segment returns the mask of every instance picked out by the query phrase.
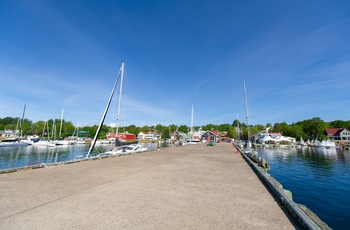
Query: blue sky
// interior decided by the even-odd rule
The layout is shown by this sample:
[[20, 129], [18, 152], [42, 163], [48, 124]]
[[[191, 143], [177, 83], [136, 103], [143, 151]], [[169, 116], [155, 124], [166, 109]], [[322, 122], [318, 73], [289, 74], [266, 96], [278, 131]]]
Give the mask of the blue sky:
[[[350, 1], [283, 1], [248, 1], [169, 0], [159, 1], [36, 1], [2, 0], [0, 7], [0, 117], [20, 117], [25, 103], [27, 107], [25, 117], [33, 121], [60, 118], [64, 108], [64, 119], [80, 126], [98, 124], [103, 112], [122, 60], [125, 60], [125, 81], [122, 98], [121, 125], [134, 124], [138, 126], [158, 124], [190, 125], [192, 103], [194, 107], [194, 125], [231, 123], [237, 118], [245, 123], [245, 112], [243, 84], [245, 78], [247, 90], [250, 124], [260, 124], [285, 122], [290, 123], [318, 117], [326, 121], [337, 120], [350, 120]], [[105, 124], [115, 122], [117, 110], [117, 96], [111, 106]]]

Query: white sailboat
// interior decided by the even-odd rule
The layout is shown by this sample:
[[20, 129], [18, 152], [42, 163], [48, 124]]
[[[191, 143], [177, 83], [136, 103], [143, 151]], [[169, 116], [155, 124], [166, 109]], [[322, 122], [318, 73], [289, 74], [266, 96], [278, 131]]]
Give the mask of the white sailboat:
[[[22, 141], [23, 137], [22, 136], [22, 129], [24, 118], [26, 106], [25, 104], [24, 106], [22, 118], [21, 120], [20, 117], [18, 119], [15, 131], [15, 137], [3, 139], [0, 143], [0, 147], [18, 147], [27, 146], [33, 142]], [[20, 135], [18, 135], [18, 125], [20, 126], [19, 131]]]
[[57, 145], [72, 145], [76, 143], [72, 140], [69, 140], [62, 138], [62, 132], [63, 120], [64, 114], [64, 110], [62, 107], [61, 119], [60, 124], [59, 137], [53, 142]]
[[245, 149], [242, 151], [245, 153], [252, 153], [253, 149], [252, 148], [252, 144], [250, 140], [251, 139], [249, 127], [249, 117], [248, 104], [247, 99], [246, 88], [245, 79], [244, 81], [244, 97], [245, 105], [246, 115], [247, 131], [248, 137], [246, 142]]
[[194, 126], [194, 108], [192, 103], [191, 121], [190, 134], [190, 138], [187, 143], [190, 144], [198, 144], [199, 142], [199, 140], [195, 139], [194, 136], [194, 132], [193, 128], [194, 130], [193, 124]]
[[[89, 157], [97, 141], [98, 136], [104, 121], [108, 110], [112, 99], [119, 79], [121, 79], [119, 97], [118, 112], [117, 119], [116, 138], [116, 142], [114, 147], [112, 150], [102, 153], [101, 153], [97, 156], [114, 156], [123, 154], [126, 152], [118, 147], [117, 148], [118, 140], [119, 119], [120, 115], [120, 107], [122, 90], [122, 86], [124, 74], [124, 62], [122, 62], [122, 64], [118, 73], [117, 78], [115, 82], [113, 87], [103, 115], [101, 119], [100, 124], [98, 128], [96, 133], [86, 157], [87, 158]], [[134, 149], [138, 151], [140, 150], [145, 151], [145, 149], [140, 148], [144, 146], [140, 145], [138, 145], [138, 147]], [[128, 143], [131, 144], [136, 144], [134, 143]], [[132, 153], [131, 151], [127, 153]]]
[[[48, 121], [47, 120], [44, 124], [43, 132], [40, 140], [39, 141], [34, 143], [33, 145], [37, 147], [54, 147], [57, 145], [54, 142], [49, 139], [49, 135], [50, 131], [49, 133]], [[45, 133], [46, 129], [47, 127], [47, 134], [48, 132], [47, 138], [44, 138]]]

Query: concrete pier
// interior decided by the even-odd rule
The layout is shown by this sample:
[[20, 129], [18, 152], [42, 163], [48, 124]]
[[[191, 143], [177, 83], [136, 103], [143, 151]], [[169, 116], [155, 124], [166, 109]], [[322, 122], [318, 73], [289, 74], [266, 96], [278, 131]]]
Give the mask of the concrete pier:
[[281, 208], [278, 203], [244, 160], [236, 151], [230, 143], [220, 143], [214, 146], [208, 146], [201, 144], [175, 148], [171, 148], [124, 156], [88, 161], [49, 168], [31, 169], [10, 173], [0, 174], [0, 229], [260, 229], [297, 229]]

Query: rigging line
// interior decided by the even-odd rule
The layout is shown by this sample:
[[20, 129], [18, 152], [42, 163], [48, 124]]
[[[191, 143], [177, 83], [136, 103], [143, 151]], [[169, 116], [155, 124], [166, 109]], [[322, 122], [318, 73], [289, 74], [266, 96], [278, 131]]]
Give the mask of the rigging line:
[[116, 88], [119, 78], [121, 78], [121, 77], [123, 73], [124, 66], [124, 62], [122, 62], [122, 65], [119, 70], [118, 75], [114, 84], [108, 101], [103, 115], [100, 122], [98, 129], [92, 142], [87, 154], [86, 158], [88, 158], [90, 154], [96, 143], [97, 138], [101, 129], [107, 113]]
[[126, 104], [128, 103], [128, 93], [126, 92], [130, 92], [129, 89], [129, 81], [127, 73], [127, 69], [124, 69], [124, 77], [122, 93], [122, 104], [121, 102], [122, 108], [122, 115], [120, 119], [120, 121], [123, 121], [124, 133], [125, 131], [125, 127], [127, 119], [127, 115], [128, 113]]

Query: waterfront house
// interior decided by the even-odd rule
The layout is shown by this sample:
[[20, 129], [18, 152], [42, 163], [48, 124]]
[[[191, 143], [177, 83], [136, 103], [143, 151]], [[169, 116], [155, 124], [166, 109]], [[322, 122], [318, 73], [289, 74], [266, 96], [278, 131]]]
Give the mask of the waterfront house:
[[18, 130], [0, 130], [0, 138], [12, 138], [18, 136], [19, 132]]
[[141, 131], [137, 136], [137, 139], [140, 140], [144, 140], [146, 136], [146, 132]]
[[350, 142], [350, 131], [344, 128], [326, 128], [324, 132], [325, 136], [330, 140], [339, 144], [349, 144]]
[[268, 134], [266, 135], [260, 135], [259, 144], [268, 145], [275, 145], [277, 141]]
[[148, 140], [158, 140], [160, 136], [156, 131], [150, 131], [145, 134], [145, 139]]

